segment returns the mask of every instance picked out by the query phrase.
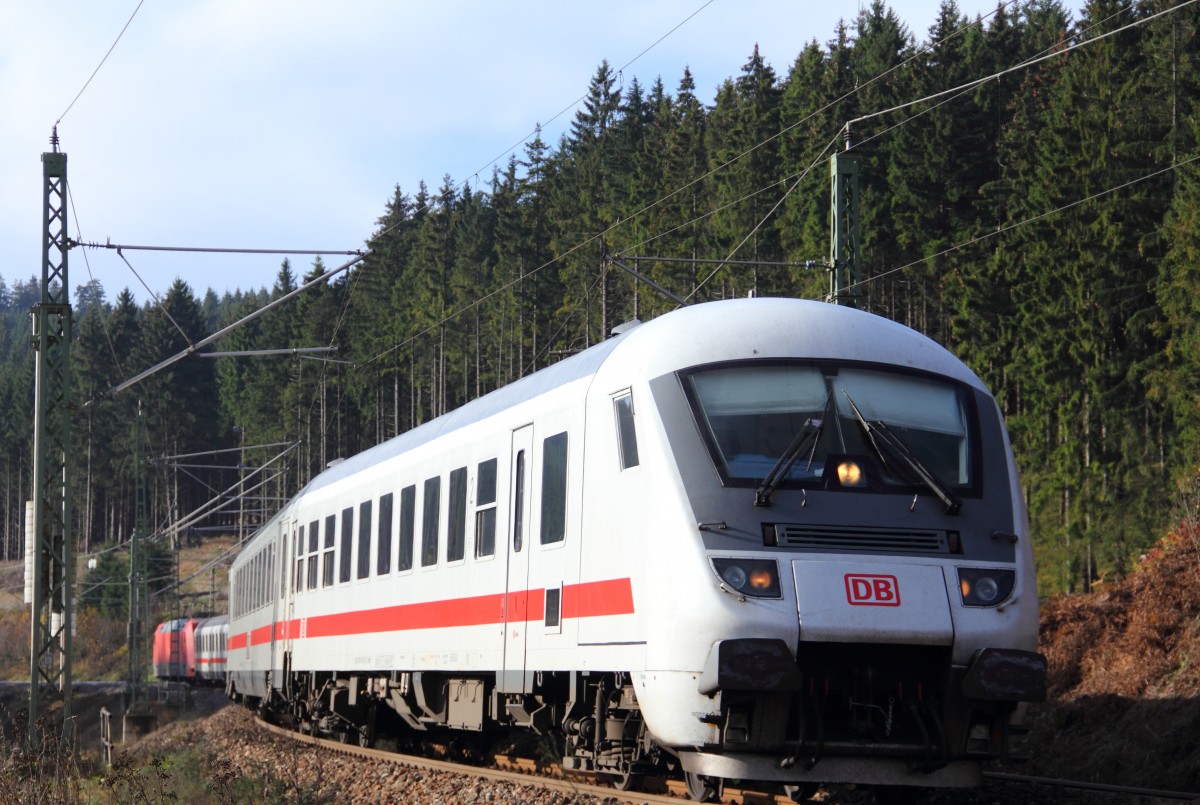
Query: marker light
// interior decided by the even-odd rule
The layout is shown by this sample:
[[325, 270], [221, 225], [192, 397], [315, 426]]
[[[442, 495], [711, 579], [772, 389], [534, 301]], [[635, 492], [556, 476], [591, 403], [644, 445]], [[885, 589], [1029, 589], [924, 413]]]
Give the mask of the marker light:
[[999, 605], [1010, 596], [1015, 585], [1015, 571], [1002, 569], [965, 568], [961, 566], [958, 570], [961, 596], [964, 606], [977, 607], [987, 607]]
[[747, 581], [747, 576], [745, 571], [740, 565], [730, 565], [724, 569], [721, 575], [722, 579], [734, 589], [741, 590], [745, 588]]
[[763, 568], [758, 568], [751, 571], [749, 578], [749, 584], [751, 589], [761, 592], [769, 591], [776, 582], [770, 571]]
[[780, 586], [777, 565], [775, 559], [753, 559], [713, 558], [711, 562], [714, 569], [726, 587], [742, 595], [760, 598], [781, 598]]
[[844, 487], [862, 487], [866, 485], [866, 481], [861, 468], [856, 462], [850, 461], [841, 462], [837, 467], [838, 477], [840, 485]]

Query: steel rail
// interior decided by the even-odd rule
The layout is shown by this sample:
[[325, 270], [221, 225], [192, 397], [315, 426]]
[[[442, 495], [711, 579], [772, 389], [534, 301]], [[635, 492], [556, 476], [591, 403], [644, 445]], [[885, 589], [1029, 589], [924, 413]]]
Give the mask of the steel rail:
[[985, 771], [983, 775], [984, 779], [1006, 782], [1017, 782], [1063, 788], [1069, 788], [1135, 796], [1153, 797], [1189, 801], [1200, 801], [1200, 792], [1184, 792], [1068, 780], [1044, 777]]

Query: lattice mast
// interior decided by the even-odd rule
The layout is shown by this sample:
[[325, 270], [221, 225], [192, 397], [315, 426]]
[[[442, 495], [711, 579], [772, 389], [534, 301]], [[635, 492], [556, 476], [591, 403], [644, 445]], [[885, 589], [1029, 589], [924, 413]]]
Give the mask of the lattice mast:
[[860, 296], [861, 268], [861, 223], [859, 205], [859, 158], [846, 152], [838, 152], [831, 159], [831, 279], [830, 298], [835, 304], [857, 307]]
[[29, 740], [36, 743], [40, 698], [45, 693], [63, 700], [63, 741], [70, 739], [73, 608], [73, 544], [71, 536], [72, 513], [69, 486], [72, 473], [68, 455], [70, 439], [70, 347], [72, 316], [69, 300], [67, 219], [67, 154], [59, 152], [56, 129], [50, 140], [54, 151], [42, 154], [44, 220], [40, 301], [31, 309], [33, 344], [36, 354], [32, 530], [26, 537], [34, 541], [32, 562], [31, 655], [29, 699]]
[[148, 513], [145, 468], [146, 435], [143, 409], [139, 400], [135, 432], [135, 526], [130, 541], [129, 604], [128, 634], [127, 713], [139, 714], [150, 710], [149, 700], [147, 656], [148, 652], [149, 607], [146, 540], [148, 533]]

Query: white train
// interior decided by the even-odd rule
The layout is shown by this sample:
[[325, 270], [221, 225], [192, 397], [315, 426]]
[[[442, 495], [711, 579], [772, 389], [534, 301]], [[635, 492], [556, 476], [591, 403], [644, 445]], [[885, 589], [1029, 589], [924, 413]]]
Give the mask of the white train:
[[954, 787], [976, 784], [981, 760], [1004, 755], [1018, 703], [1044, 697], [1046, 666], [1036, 649], [1038, 611], [1029, 530], [1008, 439], [997, 405], [978, 377], [943, 348], [907, 327], [857, 310], [798, 300], [750, 299], [701, 304], [663, 315], [332, 467], [316, 478], [251, 540], [232, 567], [227, 686], [231, 695], [290, 718], [298, 728], [370, 742], [385, 719], [411, 730], [520, 728], [557, 736], [565, 767], [611, 774], [623, 785], [662, 768], [683, 769], [694, 797], [709, 798], [729, 779], [776, 782], [797, 795], [818, 781]]

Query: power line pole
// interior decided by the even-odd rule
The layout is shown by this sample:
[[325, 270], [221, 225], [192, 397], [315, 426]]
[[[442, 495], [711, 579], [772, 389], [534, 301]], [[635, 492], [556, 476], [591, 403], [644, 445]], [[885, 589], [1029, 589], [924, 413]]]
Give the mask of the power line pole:
[[148, 513], [145, 471], [145, 447], [146, 441], [144, 413], [139, 399], [135, 432], [135, 526], [130, 541], [129, 605], [127, 640], [128, 644], [128, 663], [124, 735], [130, 735], [130, 726], [140, 735], [153, 729], [156, 716], [150, 705], [147, 683], [147, 647], [149, 623], [146, 541], [148, 526]]
[[44, 684], [63, 700], [63, 743], [68, 741], [72, 732], [71, 698], [73, 553], [69, 488], [71, 467], [67, 457], [70, 441], [70, 362], [71, 310], [69, 300], [67, 219], [67, 154], [59, 152], [56, 129], [51, 139], [53, 151], [42, 154], [44, 223], [40, 301], [32, 310], [33, 344], [36, 354], [33, 490], [33, 541], [31, 625], [31, 657], [28, 724], [30, 745], [36, 744], [40, 694]]
[[838, 152], [831, 159], [831, 279], [830, 298], [835, 304], [857, 307], [860, 296], [861, 266], [861, 221], [859, 207], [859, 158], [846, 152]]

